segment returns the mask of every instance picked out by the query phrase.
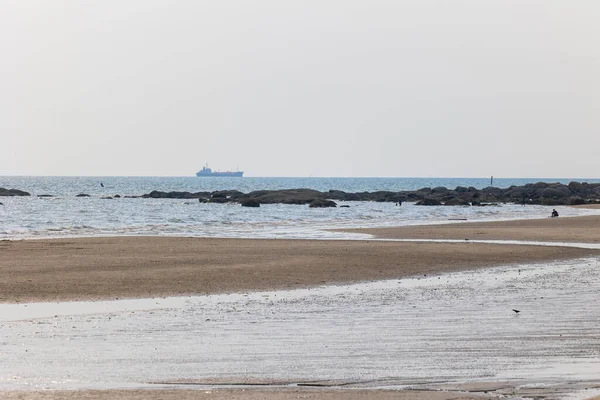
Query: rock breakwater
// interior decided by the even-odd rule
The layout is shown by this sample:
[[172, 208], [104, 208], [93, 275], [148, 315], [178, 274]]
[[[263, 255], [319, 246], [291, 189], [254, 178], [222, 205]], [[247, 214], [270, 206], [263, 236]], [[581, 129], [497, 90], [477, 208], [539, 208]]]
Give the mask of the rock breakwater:
[[[223, 190], [210, 192], [154, 191], [141, 195], [128, 195], [123, 198], [152, 198], [195, 199], [204, 203], [236, 203], [254, 207], [264, 204], [280, 204], [313, 205], [313, 207], [333, 206], [337, 204], [326, 202], [344, 201], [342, 202], [361, 201], [390, 202], [401, 204], [403, 202], [413, 202], [419, 205], [475, 206], [493, 203], [507, 203], [549, 205], [572, 205], [600, 203], [600, 183], [572, 182], [568, 184], [539, 182], [520, 186], [511, 186], [507, 188], [488, 187], [481, 189], [459, 186], [452, 189], [444, 187], [425, 188], [409, 191], [346, 192], [339, 190], [320, 191], [304, 188], [277, 190], [260, 190], [246, 193], [236, 190]], [[30, 194], [21, 190], [0, 188], [0, 196], [29, 196]], [[114, 195], [115, 199], [122, 196]]]
[[507, 188], [488, 187], [481, 189], [459, 186], [453, 189], [443, 187], [423, 188], [413, 191], [383, 191], [350, 193], [338, 190], [331, 190], [324, 192], [308, 189], [264, 190], [245, 193], [236, 190], [212, 192], [167, 192], [155, 191], [139, 196], [145, 198], [167, 198], [198, 199], [203, 202], [229, 203], [227, 202], [244, 203], [249, 201], [262, 204], [310, 204], [316, 201], [332, 200], [337, 201], [368, 201], [401, 203], [402, 202], [414, 202], [421, 205], [483, 205], [491, 203], [507, 203], [553, 205], [571, 205], [600, 203], [600, 183], [589, 184], [584, 182], [572, 182], [568, 184], [540, 182], [521, 186], [511, 186]]

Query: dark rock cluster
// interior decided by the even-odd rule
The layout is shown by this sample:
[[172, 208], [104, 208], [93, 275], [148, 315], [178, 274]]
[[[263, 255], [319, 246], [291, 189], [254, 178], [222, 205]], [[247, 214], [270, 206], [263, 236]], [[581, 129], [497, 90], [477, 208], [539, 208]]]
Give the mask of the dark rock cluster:
[[185, 192], [164, 192], [154, 191], [140, 197], [147, 198], [174, 198], [187, 199], [198, 198], [201, 202], [214, 203], [237, 203], [255, 207], [261, 204], [308, 204], [312, 207], [336, 207], [335, 201], [368, 201], [401, 203], [402, 202], [414, 202], [418, 205], [442, 205], [455, 206], [484, 205], [492, 203], [504, 203], [558, 205], [573, 205], [600, 202], [600, 183], [593, 184], [574, 182], [567, 184], [538, 182], [521, 186], [513, 186], [506, 188], [487, 187], [479, 190], [473, 187], [465, 187], [459, 186], [453, 189], [449, 189], [444, 187], [424, 188], [412, 191], [383, 191], [350, 193], [338, 190], [331, 190], [324, 192], [308, 189], [262, 190], [245, 193], [237, 191], [199, 192], [195, 193]]
[[23, 191], [15, 189], [9, 189], [1, 188], [0, 186], [0, 196], [30, 196], [30, 193]]
[[[324, 192], [308, 189], [261, 190], [245, 193], [235, 190], [225, 190], [210, 192], [185, 192], [173, 191], [169, 192], [155, 191], [139, 196], [123, 196], [126, 197], [188, 199], [196, 199], [203, 203], [237, 203], [247, 207], [258, 207], [262, 204], [287, 204], [308, 205], [312, 207], [337, 207], [336, 201], [360, 201], [393, 202], [399, 204], [403, 202], [413, 202], [418, 205], [477, 206], [493, 203], [540, 204], [545, 205], [572, 205], [592, 203], [600, 203], [600, 183], [572, 182], [568, 184], [540, 182], [521, 186], [512, 186], [508, 188], [487, 187], [483, 189], [459, 186], [453, 189], [443, 187], [423, 188], [412, 191], [383, 191], [350, 193], [338, 190], [331, 190]], [[29, 193], [14, 189], [0, 188], [0, 196], [29, 196]], [[88, 197], [88, 194], [79, 194], [78, 197]], [[120, 198], [118, 194], [113, 198]]]

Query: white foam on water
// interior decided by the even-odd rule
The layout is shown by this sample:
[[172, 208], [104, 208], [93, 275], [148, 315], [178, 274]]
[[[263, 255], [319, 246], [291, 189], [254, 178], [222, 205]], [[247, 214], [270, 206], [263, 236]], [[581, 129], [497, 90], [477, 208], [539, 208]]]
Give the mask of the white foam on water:
[[[202, 204], [194, 200], [127, 198], [108, 200], [93, 197], [89, 198], [66, 197], [56, 198], [11, 197], [2, 201], [6, 204], [0, 209], [3, 224], [0, 233], [0, 239], [86, 237], [143, 235], [150, 236], [182, 236], [205, 237], [332, 239], [354, 238], [353, 234], [328, 231], [334, 229], [436, 224], [443, 223], [463, 223], [455, 219], [464, 219], [468, 222], [494, 221], [548, 217], [553, 207], [533, 205], [525, 207], [513, 204], [477, 207], [416, 206], [410, 202], [398, 207], [391, 203], [369, 202], [339, 202], [350, 206], [346, 208], [312, 209], [305, 205], [267, 204], [257, 208], [242, 207], [238, 204]], [[558, 206], [561, 216], [597, 215], [600, 211]]]

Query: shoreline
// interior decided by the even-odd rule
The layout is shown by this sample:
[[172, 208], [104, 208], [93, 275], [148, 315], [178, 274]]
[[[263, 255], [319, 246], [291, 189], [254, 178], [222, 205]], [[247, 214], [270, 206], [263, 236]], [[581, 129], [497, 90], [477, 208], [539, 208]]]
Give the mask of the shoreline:
[[[130, 236], [0, 241], [0, 303], [43, 302], [145, 298], [308, 288], [331, 284], [342, 284], [433, 275], [511, 265], [540, 263], [600, 256], [600, 251], [572, 247], [474, 243], [470, 242], [448, 243], [382, 241], [377, 240], [227, 239], [176, 237], [142, 237]], [[409, 387], [398, 390], [320, 385], [313, 387], [246, 386], [225, 388], [182, 383], [177, 387], [89, 390], [20, 390], [0, 389], [0, 395], [8, 400], [66, 400], [77, 399], [150, 400], [257, 399], [278, 400], [309, 398], [324, 400], [362, 399], [469, 400], [495, 398], [499, 394], [520, 398], [555, 398], [558, 389], [563, 394], [579, 393], [577, 398], [585, 399], [595, 395], [583, 396], [584, 389], [600, 387], [598, 382], [577, 381], [531, 390], [519, 382], [492, 381], [470, 381], [460, 384], [449, 382], [439, 386]], [[467, 234], [476, 235], [471, 239], [532, 240], [555, 242], [600, 242], [600, 215], [551, 219], [520, 220], [348, 230], [353, 233], [376, 234], [378, 238], [461, 239]]]
[[[582, 243], [600, 243], [600, 215], [581, 216], [535, 219], [525, 219], [483, 222], [464, 222], [444, 224], [420, 225], [374, 228], [337, 229], [333, 231], [339, 232], [363, 234], [369, 234], [378, 239], [396, 239], [429, 240], [433, 239], [442, 240], [499, 240], [533, 242]], [[596, 210], [600, 207], [592, 207]]]
[[[530, 264], [600, 256], [600, 251], [572, 247], [473, 243], [388, 242], [375, 240], [227, 239], [172, 237], [139, 237], [131, 236], [0, 241], [0, 303], [44, 302], [144, 298], [307, 288], [331, 284], [343, 284], [431, 275], [509, 265]], [[126, 400], [156, 399], [169, 400], [229, 399], [280, 400], [304, 397], [325, 400], [401, 399], [436, 400], [493, 398], [501, 393], [515, 397], [554, 396], [558, 387], [563, 393], [579, 393], [581, 399], [594, 396], [581, 396], [583, 389], [600, 387], [600, 383], [583, 381], [529, 392], [521, 383], [491, 380], [457, 385], [450, 383], [438, 389], [430, 387], [395, 390], [333, 387], [327, 385], [312, 388], [267, 386], [231, 387], [190, 387], [137, 389], [18, 391], [0, 389], [3, 398], [10, 400], [98, 400], [103, 399]], [[477, 235], [471, 239], [525, 240], [534, 238], [550, 242], [600, 242], [600, 215], [551, 219], [521, 220], [349, 230], [354, 233], [376, 234], [380, 238], [444, 239], [464, 239], [465, 232]]]
[[472, 243], [431, 243], [366, 240], [216, 239], [202, 238], [141, 237], [113, 237], [109, 238], [93, 238], [0, 242], [0, 303], [93, 300], [124, 298], [146, 298], [302, 288], [331, 284], [341, 284], [365, 281], [396, 279], [424, 274], [434, 274], [504, 265], [533, 263], [581, 258], [600, 255], [600, 250], [559, 247]]

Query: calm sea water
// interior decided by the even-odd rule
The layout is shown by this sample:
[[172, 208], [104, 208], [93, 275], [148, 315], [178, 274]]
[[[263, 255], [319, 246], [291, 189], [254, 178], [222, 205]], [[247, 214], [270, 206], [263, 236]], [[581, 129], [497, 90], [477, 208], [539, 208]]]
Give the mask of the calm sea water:
[[[418, 224], [447, 223], [457, 219], [478, 220], [494, 220], [544, 217], [549, 215], [551, 207], [507, 205], [488, 207], [419, 207], [408, 203], [398, 207], [391, 203], [349, 202], [350, 208], [316, 209], [295, 205], [264, 205], [257, 209], [242, 207], [236, 204], [204, 204], [191, 200], [163, 199], [100, 199], [104, 196], [124, 195], [140, 195], [154, 190], [195, 192], [234, 189], [244, 192], [267, 189], [309, 188], [324, 191], [332, 189], [354, 192], [383, 190], [396, 191], [441, 186], [452, 188], [459, 186], [473, 186], [479, 189], [490, 185], [489, 179], [431, 178], [210, 178], [185, 177], [0, 177], [0, 187], [24, 190], [32, 193], [31, 197], [0, 197], [0, 239], [126, 235], [157, 235], [213, 237], [348, 238], [345, 234], [326, 232], [330, 228], [391, 226]], [[596, 182], [600, 180], [560, 179], [494, 179], [494, 186], [505, 187], [541, 181], [567, 183], [572, 180]], [[594, 211], [565, 208], [560, 209], [562, 215], [583, 215]], [[74, 197], [81, 193], [90, 194], [89, 198]], [[46, 198], [37, 195], [53, 195]]]

